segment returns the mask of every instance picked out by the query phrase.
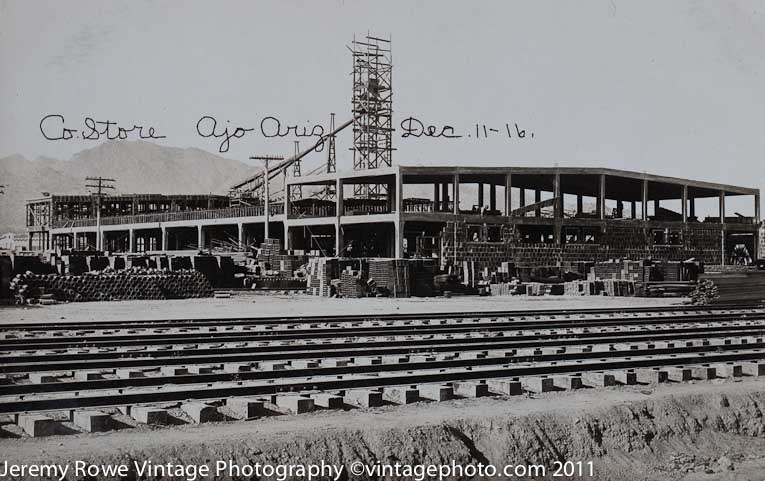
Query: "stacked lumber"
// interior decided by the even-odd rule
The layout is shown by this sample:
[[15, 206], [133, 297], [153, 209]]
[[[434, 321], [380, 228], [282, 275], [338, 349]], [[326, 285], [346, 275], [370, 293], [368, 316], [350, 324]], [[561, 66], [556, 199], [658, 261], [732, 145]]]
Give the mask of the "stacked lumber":
[[636, 295], [637, 289], [637, 285], [634, 281], [615, 279], [604, 279], [602, 280], [581, 280], [566, 282], [564, 285], [565, 295], [574, 296], [591, 296], [595, 295], [617, 297], [628, 297]]
[[696, 282], [686, 281], [652, 281], [646, 283], [644, 287], [644, 294], [648, 297], [686, 297], [691, 295], [696, 286]]

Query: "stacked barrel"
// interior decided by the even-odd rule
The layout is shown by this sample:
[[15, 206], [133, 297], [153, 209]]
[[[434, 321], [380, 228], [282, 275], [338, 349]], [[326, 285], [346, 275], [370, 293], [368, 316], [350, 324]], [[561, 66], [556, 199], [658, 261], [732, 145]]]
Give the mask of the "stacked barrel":
[[49, 294], [59, 301], [97, 301], [143, 299], [175, 299], [201, 297], [208, 297], [212, 295], [212, 286], [202, 273], [191, 270], [172, 271], [157, 269], [132, 268], [118, 271], [107, 270], [79, 275], [35, 274], [29, 271], [15, 276], [11, 282], [11, 288], [18, 303], [25, 302], [29, 299], [37, 299], [44, 295]]

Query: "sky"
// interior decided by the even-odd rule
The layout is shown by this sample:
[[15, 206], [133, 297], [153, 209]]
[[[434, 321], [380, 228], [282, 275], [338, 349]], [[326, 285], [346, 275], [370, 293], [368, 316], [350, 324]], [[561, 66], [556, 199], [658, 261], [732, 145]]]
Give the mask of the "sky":
[[[39, 125], [46, 115], [62, 115], [45, 120], [46, 136], [61, 136], [61, 126], [87, 132], [85, 118], [154, 128], [160, 144], [219, 152], [221, 139], [203, 138], [196, 130], [202, 116], [215, 117], [219, 129], [254, 128], [243, 137], [232, 139], [224, 156], [247, 162], [251, 154], [291, 154], [295, 138], [268, 139], [260, 131], [261, 119], [273, 115], [285, 126], [327, 126], [330, 112], [336, 112], [338, 124], [350, 118], [351, 60], [347, 45], [367, 32], [392, 39], [396, 162], [421, 165], [456, 164], [487, 166], [600, 166], [763, 188], [765, 141], [765, 4], [760, 1], [385, 1], [324, 0], [320, 1], [50, 1], [0, 0], [0, 157], [18, 153], [30, 158], [45, 156], [64, 159], [104, 139], [45, 140]], [[439, 131], [448, 124], [462, 139], [402, 137], [401, 122], [412, 116]], [[338, 140], [339, 170], [351, 169], [350, 136]], [[475, 137], [475, 124], [488, 126], [489, 138]], [[322, 155], [306, 161], [304, 170], [321, 163]], [[515, 124], [528, 135], [518, 139]]]

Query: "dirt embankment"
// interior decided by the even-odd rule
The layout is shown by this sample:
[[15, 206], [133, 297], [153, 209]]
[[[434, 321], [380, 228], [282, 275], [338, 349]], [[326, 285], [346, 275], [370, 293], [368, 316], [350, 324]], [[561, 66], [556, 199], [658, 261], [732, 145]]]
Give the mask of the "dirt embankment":
[[[126, 463], [150, 458], [154, 462], [214, 466], [215, 461], [232, 459], [238, 466], [259, 463], [284, 464], [325, 463], [348, 464], [354, 461], [411, 464], [491, 464], [500, 467], [510, 464], [539, 464], [554, 468], [555, 461], [593, 462], [594, 477], [552, 477], [549, 470], [546, 479], [639, 480], [765, 480], [765, 384], [759, 381], [734, 383], [676, 386], [659, 389], [652, 393], [638, 391], [562, 394], [540, 399], [474, 400], [386, 409], [373, 412], [325, 413], [175, 429], [132, 430], [102, 435], [86, 435], [43, 439], [3, 440], [0, 446], [2, 457], [13, 462], [72, 462], [80, 458], [92, 463]], [[371, 477], [349, 475], [347, 471], [339, 479], [367, 479]]]

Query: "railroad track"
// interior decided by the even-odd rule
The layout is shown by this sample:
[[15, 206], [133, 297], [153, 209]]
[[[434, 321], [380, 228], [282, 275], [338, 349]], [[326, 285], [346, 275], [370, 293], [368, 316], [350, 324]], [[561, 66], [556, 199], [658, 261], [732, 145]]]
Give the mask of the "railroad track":
[[14, 324], [3, 331], [0, 350], [0, 414], [12, 415], [28, 434], [40, 435], [65, 412], [78, 426], [75, 418], [102, 419], [112, 409], [165, 412], [157, 403], [175, 403], [193, 420], [202, 421], [201, 412], [245, 405], [252, 412], [301, 412], [315, 407], [374, 406], [384, 402], [404, 403], [419, 399], [443, 400], [458, 395], [513, 394], [561, 389], [723, 377], [756, 377], [765, 374], [765, 309], [732, 307], [696, 310], [685, 308], [523, 312], [334, 317], [254, 320], [150, 321], [54, 325], [48, 330], [45, 324]]

